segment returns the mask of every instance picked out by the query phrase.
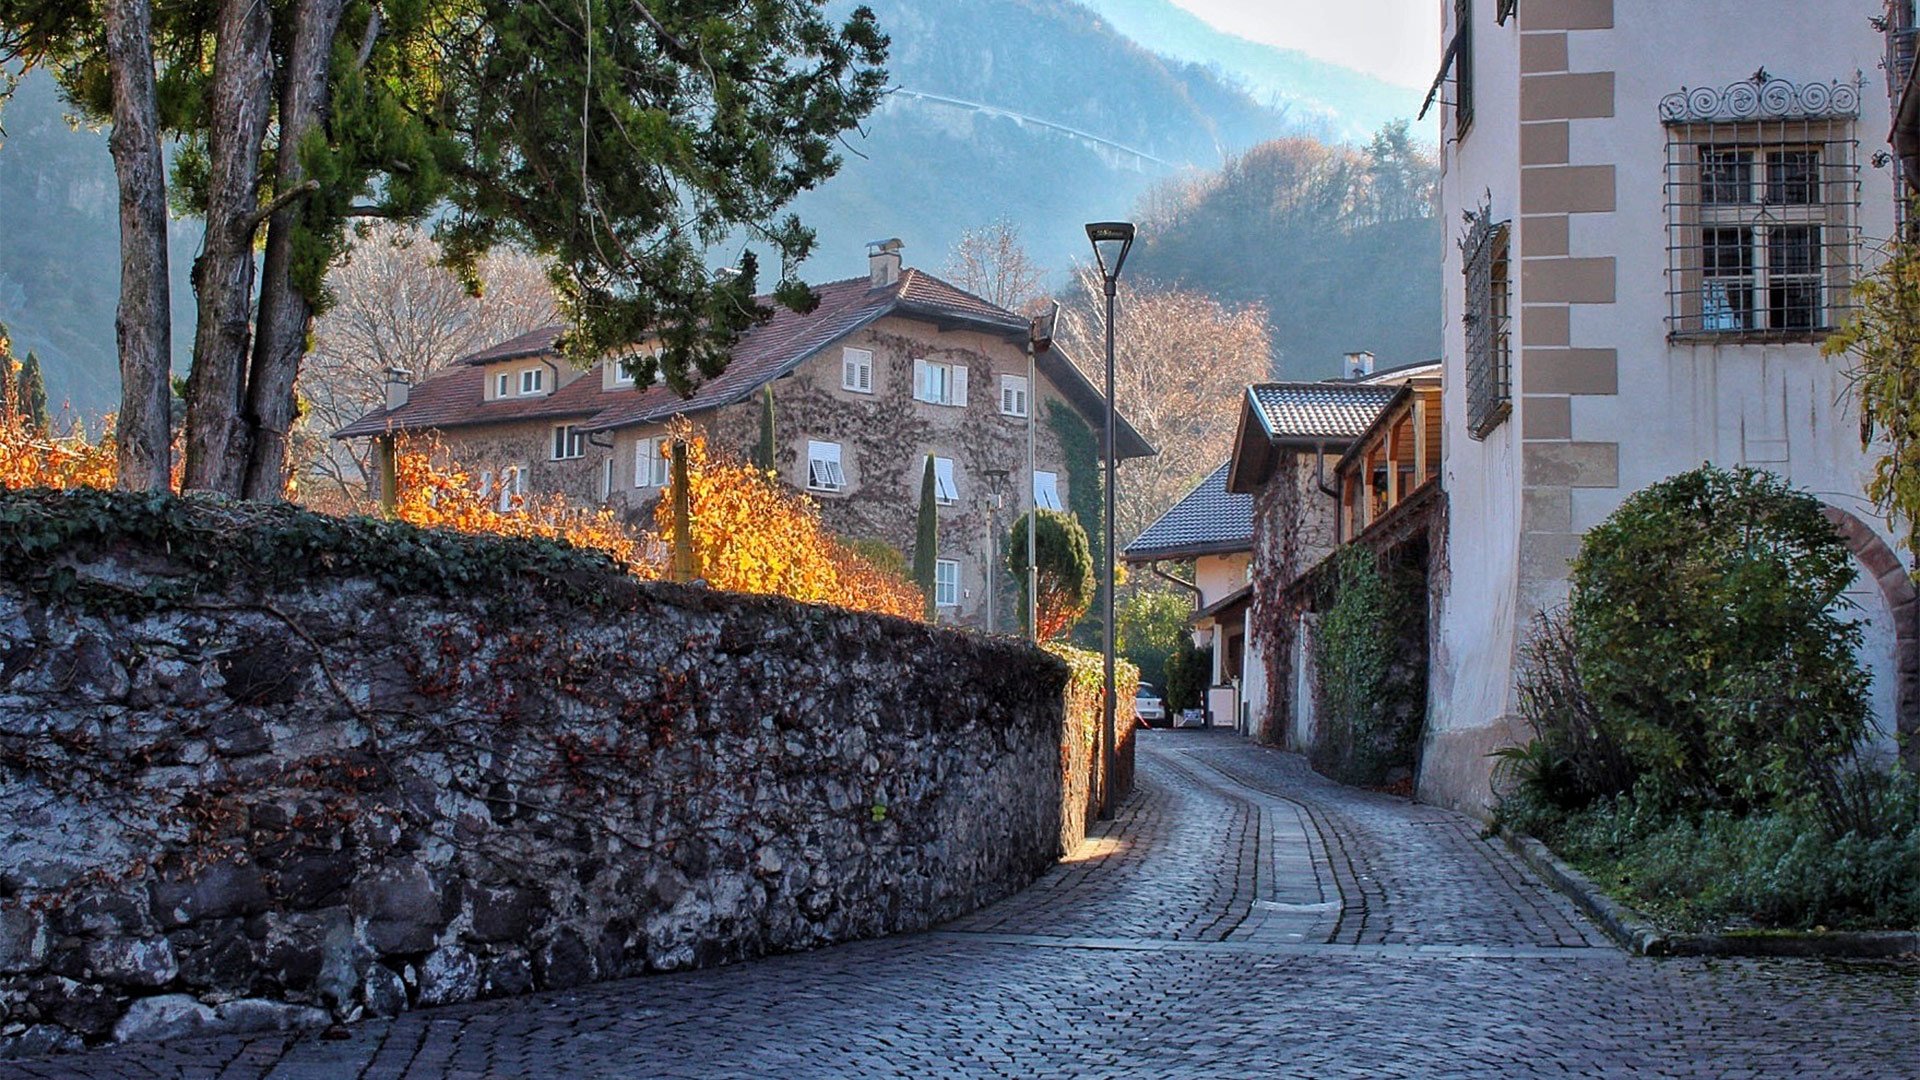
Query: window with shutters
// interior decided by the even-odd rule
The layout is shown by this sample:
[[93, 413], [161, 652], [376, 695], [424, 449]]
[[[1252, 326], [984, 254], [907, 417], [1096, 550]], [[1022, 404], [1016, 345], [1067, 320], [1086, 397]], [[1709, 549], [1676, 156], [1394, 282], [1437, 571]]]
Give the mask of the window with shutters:
[[671, 460], [670, 439], [665, 436], [639, 439], [636, 448], [635, 488], [664, 488], [670, 480]]
[[935, 569], [935, 602], [937, 607], [957, 607], [960, 599], [960, 565], [957, 560], [936, 560]]
[[[518, 511], [524, 505], [525, 487], [525, 469], [519, 466], [509, 466], [501, 472], [499, 480], [496, 507], [502, 513]], [[483, 486], [492, 478], [483, 473]]]
[[953, 459], [933, 457], [935, 469], [935, 498], [937, 503], [944, 505], [951, 505], [958, 501], [958, 496]]
[[968, 368], [964, 365], [916, 360], [914, 364], [915, 376], [915, 399], [933, 404], [964, 407], [967, 403]]
[[1034, 503], [1037, 508], [1061, 511], [1063, 507], [1058, 490], [1058, 478], [1056, 473], [1036, 470], [1034, 474]]
[[807, 486], [813, 491], [838, 492], [844, 490], [846, 483], [842, 467], [840, 443], [808, 441]]
[[580, 458], [584, 455], [585, 435], [579, 431], [576, 425], [558, 425], [553, 428], [552, 460], [567, 460]]
[[1660, 105], [1668, 136], [1667, 172], [1669, 333], [1674, 339], [1811, 340], [1843, 322], [1851, 308], [1851, 287], [1858, 275], [1858, 206], [1860, 186], [1855, 125], [1860, 110], [1857, 80], [1799, 85], [1762, 73], [1722, 89], [1695, 88], [1668, 96]]
[[872, 351], [848, 347], [843, 350], [843, 389], [859, 393], [873, 393], [873, 356]]
[[1000, 410], [1006, 416], [1025, 417], [1028, 413], [1028, 380], [1023, 376], [1003, 374], [1000, 378]]

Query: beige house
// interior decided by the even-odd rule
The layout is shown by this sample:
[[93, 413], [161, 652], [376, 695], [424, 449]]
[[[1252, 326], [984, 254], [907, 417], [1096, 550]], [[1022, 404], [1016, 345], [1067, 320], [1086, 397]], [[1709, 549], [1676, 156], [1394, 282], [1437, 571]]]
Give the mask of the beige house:
[[[683, 399], [662, 385], [639, 387], [622, 363], [601, 362], [584, 371], [567, 364], [553, 349], [562, 328], [546, 328], [480, 351], [415, 386], [397, 386], [387, 405], [335, 434], [337, 438], [386, 438], [401, 432], [435, 432], [450, 452], [511, 507], [514, 497], [557, 492], [581, 503], [610, 505], [645, 523], [668, 478], [667, 424], [686, 416], [717, 448], [748, 458], [760, 440], [763, 388], [773, 386], [777, 469], [789, 484], [814, 498], [828, 527], [846, 539], [878, 539], [910, 555], [925, 462], [934, 459], [940, 521], [935, 600], [943, 621], [986, 627], [989, 592], [996, 590], [994, 628], [1017, 627], [1002, 551], [1010, 524], [1030, 505], [1064, 510], [1073, 484], [1098, 481], [1070, 475], [1060, 425], [1083, 425], [1099, 446], [1105, 399], [1057, 347], [1039, 355], [1030, 382], [1027, 320], [902, 263], [897, 241], [873, 246], [867, 276], [817, 286], [818, 307], [803, 316], [776, 305], [772, 319], [742, 336], [726, 371]], [[1120, 460], [1150, 455], [1154, 451], [1123, 418], [1115, 418]], [[1026, 467], [1029, 425], [1035, 442], [1034, 468]]]
[[1417, 791], [1426, 800], [1484, 813], [1489, 796], [1490, 751], [1527, 737], [1515, 725], [1515, 657], [1534, 613], [1561, 604], [1581, 537], [1632, 492], [1707, 461], [1767, 468], [1820, 497], [1861, 561], [1857, 603], [1884, 750], [1914, 733], [1920, 710], [1920, 653], [1912, 585], [1892, 549], [1895, 536], [1862, 494], [1870, 470], [1842, 361], [1822, 357], [1819, 345], [1847, 316], [1851, 290], [1877, 239], [1894, 234], [1896, 176], [1880, 147], [1893, 123], [1881, 74], [1901, 88], [1912, 57], [1909, 4], [1891, 43], [1869, 21], [1888, 12], [1883, 0], [1743, 0], [1738, 5], [1630, 0], [1443, 0], [1448, 48], [1436, 88], [1444, 174], [1442, 220], [1465, 224], [1446, 250], [1444, 483], [1450, 503], [1446, 569], [1431, 664], [1429, 729]]
[[[1246, 640], [1246, 619], [1253, 546], [1253, 498], [1227, 491], [1226, 484], [1230, 463], [1224, 463], [1121, 550], [1122, 558], [1186, 589], [1193, 595], [1196, 611], [1190, 622], [1195, 646], [1213, 649], [1213, 664], [1205, 706], [1210, 724], [1239, 727], [1243, 716], [1240, 696]], [[1192, 580], [1183, 579], [1160, 563], [1192, 564]]]

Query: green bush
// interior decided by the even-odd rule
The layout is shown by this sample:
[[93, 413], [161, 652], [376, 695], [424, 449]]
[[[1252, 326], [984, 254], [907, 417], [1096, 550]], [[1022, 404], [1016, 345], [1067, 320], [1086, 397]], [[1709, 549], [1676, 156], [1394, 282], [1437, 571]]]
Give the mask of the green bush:
[[1720, 808], [1697, 815], [1674, 815], [1647, 800], [1628, 797], [1600, 802], [1589, 810], [1561, 817], [1550, 814], [1526, 822], [1553, 847], [1627, 902], [1680, 929], [1752, 925], [1767, 927], [1920, 927], [1920, 787], [1909, 774], [1871, 774], [1866, 799], [1870, 814], [1883, 826], [1874, 836], [1853, 831], [1834, 839], [1816, 823], [1790, 810], [1740, 816]]
[[1192, 638], [1186, 622], [1195, 610], [1191, 595], [1169, 591], [1163, 588], [1142, 587], [1120, 598], [1116, 613], [1116, 649], [1150, 678], [1157, 677], [1183, 640]]
[[1035, 562], [1037, 566], [1037, 611], [1040, 641], [1052, 641], [1085, 614], [1094, 597], [1096, 585], [1093, 559], [1088, 547], [1088, 536], [1077, 520], [1064, 512], [1042, 509], [1019, 518], [1010, 534], [1007, 558], [1009, 569], [1016, 578], [1022, 625], [1026, 625], [1028, 602], [1027, 532], [1029, 519], [1037, 517], [1035, 536]]
[[1213, 661], [1213, 650], [1211, 646], [1203, 648], [1194, 645], [1191, 633], [1183, 636], [1179, 646], [1166, 660], [1163, 667], [1166, 705], [1170, 714], [1204, 706], [1206, 693], [1211, 680]]
[[1844, 592], [1856, 576], [1851, 555], [1815, 500], [1762, 471], [1708, 465], [1631, 495], [1607, 521], [1589, 532], [1573, 568], [1569, 616], [1580, 684], [1635, 774], [1638, 793], [1665, 808], [1749, 810], [1803, 806], [1836, 836], [1867, 826], [1846, 787], [1856, 748], [1869, 731], [1868, 678], [1854, 655], [1862, 637], [1858, 625], [1841, 617]]
[[1425, 711], [1425, 668], [1416, 654], [1424, 639], [1424, 594], [1419, 576], [1382, 568], [1373, 552], [1350, 545], [1336, 555], [1330, 592], [1314, 634], [1314, 660], [1318, 682], [1317, 735], [1312, 755], [1315, 767], [1343, 782], [1366, 785], [1384, 783], [1393, 771], [1413, 767]]

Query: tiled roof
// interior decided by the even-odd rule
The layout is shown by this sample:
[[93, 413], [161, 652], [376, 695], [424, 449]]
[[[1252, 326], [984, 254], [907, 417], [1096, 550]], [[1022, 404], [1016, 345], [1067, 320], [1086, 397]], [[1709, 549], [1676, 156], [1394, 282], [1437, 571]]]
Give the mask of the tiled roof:
[[1127, 560], [1138, 562], [1252, 549], [1254, 501], [1251, 495], [1229, 493], [1225, 488], [1231, 462], [1222, 464], [1202, 482], [1121, 550]]
[[553, 351], [554, 345], [564, 328], [556, 325], [533, 330], [464, 357], [459, 362], [463, 364], [477, 366], [500, 361], [548, 354]]
[[1258, 408], [1259, 417], [1269, 436], [1278, 441], [1306, 442], [1320, 440], [1343, 443], [1361, 436], [1398, 393], [1399, 386], [1343, 382], [1255, 384], [1248, 391]]
[[[682, 398], [663, 385], [636, 392], [604, 393], [598, 368], [547, 397], [483, 402], [483, 386], [466, 366], [550, 354], [562, 327], [544, 328], [478, 352], [411, 389], [408, 402], [391, 414], [379, 409], [334, 434], [338, 438], [378, 435], [391, 430], [420, 430], [524, 419], [588, 417], [581, 426], [590, 431], [658, 423], [678, 414], [691, 414], [735, 404], [846, 336], [891, 313], [946, 324], [964, 324], [1025, 339], [1027, 320], [911, 267], [891, 286], [875, 289], [867, 276], [823, 284], [813, 289], [819, 301], [814, 310], [803, 315], [776, 304], [768, 321], [746, 332], [736, 344], [729, 365], [720, 376], [702, 383], [690, 398]], [[1098, 393], [1069, 363], [1049, 364], [1047, 373], [1096, 427], [1105, 404]], [[1155, 451], [1123, 418], [1117, 434], [1122, 459], [1152, 455]]]

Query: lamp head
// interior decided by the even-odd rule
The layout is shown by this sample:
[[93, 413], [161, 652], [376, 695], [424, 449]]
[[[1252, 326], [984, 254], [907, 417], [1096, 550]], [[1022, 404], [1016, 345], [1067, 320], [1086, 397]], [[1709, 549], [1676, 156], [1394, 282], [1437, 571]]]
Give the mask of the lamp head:
[[1110, 284], [1117, 280], [1135, 236], [1135, 225], [1129, 222], [1099, 222], [1086, 225], [1086, 231], [1094, 249], [1099, 268], [1104, 279]]

